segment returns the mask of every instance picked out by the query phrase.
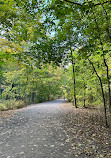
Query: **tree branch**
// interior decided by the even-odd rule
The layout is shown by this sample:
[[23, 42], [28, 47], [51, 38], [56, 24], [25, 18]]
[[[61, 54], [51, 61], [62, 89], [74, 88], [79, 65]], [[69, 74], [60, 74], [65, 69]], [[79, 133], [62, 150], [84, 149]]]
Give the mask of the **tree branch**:
[[[84, 2], [83, 4], [75, 2], [69, 0], [65, 0], [65, 1], [75, 5], [78, 5], [82, 7], [83, 6], [87, 3], [89, 2]], [[111, 2], [111, 0], [108, 0], [102, 3], [99, 3], [93, 5], [95, 6], [99, 5], [103, 4], [102, 5], [106, 3]]]
[[77, 5], [82, 6], [82, 4], [75, 2], [68, 0], [64, 0], [67, 2]]
[[102, 3], [98, 3], [94, 5], [94, 6], [106, 4], [106, 3], [111, 2], [111, 0], [107, 0], [109, 1], [106, 1]]

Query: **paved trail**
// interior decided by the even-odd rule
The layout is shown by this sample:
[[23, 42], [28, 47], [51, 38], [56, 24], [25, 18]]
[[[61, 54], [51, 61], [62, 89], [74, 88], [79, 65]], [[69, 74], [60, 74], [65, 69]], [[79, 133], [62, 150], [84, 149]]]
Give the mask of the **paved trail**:
[[51, 101], [30, 106], [17, 111], [14, 115], [9, 118], [3, 120], [0, 124], [0, 158], [76, 158], [74, 157], [81, 158], [100, 158], [102, 157], [107, 158], [111, 158], [111, 135], [107, 129], [103, 126], [101, 127], [96, 121], [95, 123], [90, 120], [92, 117], [88, 113], [87, 109], [75, 109], [68, 103], [64, 103], [63, 104], [64, 100], [54, 100], [56, 101]]
[[12, 117], [4, 120], [1, 125], [0, 132], [0, 158], [64, 158], [64, 157], [68, 158], [73, 157], [71, 151], [71, 145], [69, 141], [68, 136], [64, 128], [64, 123], [63, 125], [61, 121], [62, 119], [62, 115], [64, 115], [64, 110], [61, 109], [62, 104], [63, 100], [57, 100], [53, 101], [42, 103], [25, 108], [21, 110], [16, 114]]

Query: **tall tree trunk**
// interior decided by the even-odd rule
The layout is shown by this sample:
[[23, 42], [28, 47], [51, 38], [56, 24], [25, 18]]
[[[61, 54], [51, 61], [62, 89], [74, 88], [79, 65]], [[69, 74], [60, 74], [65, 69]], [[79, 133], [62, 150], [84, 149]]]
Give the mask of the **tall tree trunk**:
[[108, 90], [108, 94], [109, 106], [110, 120], [110, 129], [111, 127], [111, 94], [110, 81], [109, 72], [109, 68], [107, 64], [105, 59], [104, 58], [104, 63], [106, 67], [107, 71], [107, 76]]
[[86, 106], [85, 101], [86, 103], [86, 84], [84, 82], [84, 103], [83, 107], [85, 108]]
[[107, 114], [106, 110], [107, 110], [106, 106], [106, 102], [105, 97], [103, 86], [101, 78], [98, 74], [93, 64], [90, 60], [91, 59], [88, 59], [90, 64], [92, 65], [93, 69], [96, 74], [96, 75], [99, 80], [101, 88], [102, 96], [104, 105], [104, 109], [105, 121], [105, 125], [108, 129], [108, 126], [109, 128], [107, 118]]
[[110, 41], [111, 44], [111, 38], [110, 31], [109, 27], [110, 29], [109, 25], [108, 16], [107, 12], [104, 7], [102, 3], [100, 1], [101, 5], [101, 6], [104, 12], [107, 24], [107, 28], [106, 29], [108, 37]]
[[76, 86], [75, 73], [75, 65], [74, 58], [72, 54], [72, 49], [71, 51], [71, 58], [73, 71], [73, 84], [74, 96], [73, 95], [74, 99], [74, 104], [75, 108], [77, 108], [77, 104], [76, 95]]
[[0, 81], [0, 96], [2, 94], [1, 83], [1, 78]]
[[32, 103], [35, 103], [35, 92], [32, 92]]
[[[110, 120], [110, 127], [111, 125], [111, 94], [110, 81], [109, 72], [109, 68], [105, 58], [104, 48], [103, 47], [103, 43], [101, 37], [99, 28], [96, 18], [95, 19], [95, 24], [96, 24], [99, 36], [100, 43], [101, 47], [101, 49], [103, 56], [103, 61], [106, 68], [107, 80], [108, 90], [108, 94], [109, 106]], [[103, 6], [102, 6], [105, 12], [107, 23], [108, 26], [110, 26], [108, 24], [108, 20], [107, 13], [104, 8]], [[111, 37], [109, 33], [109, 27], [108, 27], [107, 28], [107, 33], [110, 40], [111, 43]], [[94, 16], [94, 11], [93, 14]]]

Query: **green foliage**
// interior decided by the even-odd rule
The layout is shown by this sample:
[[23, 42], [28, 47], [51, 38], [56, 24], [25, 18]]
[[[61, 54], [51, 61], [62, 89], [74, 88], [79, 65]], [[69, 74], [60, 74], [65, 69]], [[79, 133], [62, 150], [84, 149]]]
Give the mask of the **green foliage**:
[[0, 103], [0, 109], [1, 111], [10, 110], [18, 109], [26, 106], [26, 104], [23, 100], [19, 100], [13, 99], [12, 100], [8, 100], [2, 101]]
[[48, 64], [46, 65], [42, 65], [40, 66], [42, 67], [38, 68], [33, 65], [31, 67], [27, 67], [21, 64], [16, 62], [16, 60], [12, 62], [14, 63], [8, 62], [7, 63], [5, 67], [4, 65], [4, 71], [3, 75], [5, 80], [3, 81], [2, 82], [2, 88], [4, 89], [2, 93], [1, 98], [4, 100], [8, 99], [11, 100], [15, 98], [17, 98], [17, 100], [23, 99], [24, 100], [28, 103], [27, 104], [43, 102], [43, 101], [52, 100], [57, 98], [62, 95], [62, 91], [61, 86], [63, 81], [62, 80], [63, 70], [59, 68], [59, 67], [55, 69], [54, 67]]
[[[76, 89], [77, 100], [79, 105], [83, 105], [85, 100], [87, 105], [94, 105], [101, 104], [102, 101], [100, 85], [99, 81], [88, 59], [90, 59], [102, 81], [103, 86], [105, 93], [106, 100], [108, 100], [107, 75], [106, 66], [105, 68], [104, 59], [105, 59], [110, 71], [111, 68], [111, 34], [110, 30], [111, 20], [110, 2], [101, 0], [97, 1], [87, 0], [75, 2], [54, 0], [50, 1], [35, 1], [37, 0], [28, 1], [12, 0], [8, 1], [2, 0], [0, 4], [1, 33], [0, 46], [1, 44], [0, 53], [0, 78], [1, 76], [0, 85], [0, 89], [4, 90], [2, 93], [1, 98], [6, 99], [24, 99], [28, 104], [40, 102], [57, 98], [59, 96], [64, 95], [68, 100], [72, 101], [74, 92], [73, 89], [73, 80], [72, 67], [68, 66], [68, 71], [64, 71], [62, 68], [58, 67], [55, 70], [53, 66], [63, 66], [68, 63], [72, 62], [71, 50], [73, 50], [73, 54], [75, 65]], [[109, 81], [111, 81], [111, 73], [109, 70]]]
[[[76, 52], [74, 56], [75, 58], [76, 56], [75, 60], [75, 69], [76, 87], [76, 92], [77, 102], [78, 106], [84, 106], [84, 99], [85, 101], [85, 105], [88, 106], [94, 106], [99, 107], [101, 106], [103, 101], [102, 100], [102, 96], [100, 84], [96, 75], [93, 70], [91, 64], [90, 66], [88, 60], [81, 59], [78, 63], [78, 59], [79, 59], [76, 55]], [[64, 90], [65, 96], [69, 101], [73, 101], [73, 97], [74, 93], [73, 88], [73, 76], [72, 65], [68, 67], [68, 71], [66, 75], [68, 77], [63, 88]], [[96, 69], [101, 77], [104, 85], [105, 94], [107, 101], [108, 99], [108, 94], [107, 83], [105, 73], [105, 69], [103, 69], [101, 70], [102, 59], [101, 61], [99, 57], [98, 59], [98, 54], [94, 59]]]

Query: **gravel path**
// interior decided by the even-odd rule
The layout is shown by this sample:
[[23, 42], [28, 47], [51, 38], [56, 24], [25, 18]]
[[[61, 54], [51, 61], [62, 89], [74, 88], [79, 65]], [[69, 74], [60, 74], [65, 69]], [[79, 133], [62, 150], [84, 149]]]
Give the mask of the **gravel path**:
[[[109, 140], [111, 137], [106, 129], [103, 127], [86, 122], [86, 124], [83, 124], [83, 119], [88, 121], [88, 117], [84, 118], [83, 109], [82, 111], [74, 109], [66, 103], [64, 107], [64, 100], [54, 100], [56, 101], [51, 101], [30, 106], [17, 111], [14, 115], [9, 118], [2, 119], [2, 123], [0, 123], [0, 158], [76, 158], [74, 157], [83, 158], [98, 158], [102, 157], [109, 158], [111, 157], [111, 148]], [[98, 138], [100, 135], [104, 139], [100, 142]], [[97, 128], [97, 133], [95, 132]], [[97, 134], [99, 131], [99, 136]]]
[[68, 158], [72, 156], [70, 151], [71, 145], [69, 142], [68, 136], [64, 130], [64, 126], [61, 122], [61, 118], [64, 112], [64, 109], [62, 112], [61, 108], [63, 100], [55, 100], [57, 101], [53, 101], [42, 103], [28, 107], [23, 109], [18, 112], [13, 117], [6, 119], [3, 120], [1, 125], [0, 128], [0, 158], [59, 158], [64, 157]]

